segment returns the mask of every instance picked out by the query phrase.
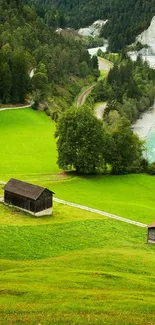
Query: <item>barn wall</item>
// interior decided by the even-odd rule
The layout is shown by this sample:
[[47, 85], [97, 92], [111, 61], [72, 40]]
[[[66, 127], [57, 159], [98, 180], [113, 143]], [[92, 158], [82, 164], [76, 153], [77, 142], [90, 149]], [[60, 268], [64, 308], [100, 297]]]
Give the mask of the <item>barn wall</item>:
[[51, 192], [47, 190], [47, 191], [45, 190], [36, 201], [31, 199], [26, 198], [7, 191], [5, 191], [4, 196], [4, 202], [10, 205], [13, 205], [33, 212], [38, 212], [52, 207], [53, 203], [53, 195]]
[[148, 241], [152, 241], [155, 242], [155, 228], [152, 228], [148, 229]]
[[47, 189], [46, 188], [40, 196], [39, 199], [47, 198], [51, 197], [52, 198], [53, 197], [53, 193]]
[[24, 209], [29, 210], [33, 212], [35, 212], [35, 205], [34, 201], [16, 194], [9, 192], [5, 191], [4, 196], [4, 202], [10, 205], [13, 205]]
[[48, 196], [42, 195], [40, 196], [38, 200], [37, 199], [35, 203], [36, 207], [36, 212], [38, 212], [52, 207], [53, 200], [52, 199], [52, 195], [49, 196], [49, 193]]

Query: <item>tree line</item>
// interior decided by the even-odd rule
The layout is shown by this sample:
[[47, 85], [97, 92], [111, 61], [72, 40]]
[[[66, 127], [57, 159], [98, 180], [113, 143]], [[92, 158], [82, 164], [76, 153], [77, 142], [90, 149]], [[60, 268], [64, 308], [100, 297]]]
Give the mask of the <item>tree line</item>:
[[[155, 89], [155, 70], [149, 67], [148, 63], [143, 61], [140, 55], [138, 56], [136, 61], [134, 63], [123, 51], [120, 55], [114, 56], [114, 66], [110, 70], [108, 74], [107, 78], [98, 82], [91, 93], [88, 102], [94, 105], [95, 102], [102, 101], [106, 101], [107, 105], [106, 109], [104, 113], [104, 119], [108, 120], [110, 112], [117, 111], [118, 115], [126, 117], [131, 123], [135, 121], [143, 111], [147, 109], [151, 106], [154, 101]], [[109, 55], [103, 54], [104, 57], [109, 58]]]

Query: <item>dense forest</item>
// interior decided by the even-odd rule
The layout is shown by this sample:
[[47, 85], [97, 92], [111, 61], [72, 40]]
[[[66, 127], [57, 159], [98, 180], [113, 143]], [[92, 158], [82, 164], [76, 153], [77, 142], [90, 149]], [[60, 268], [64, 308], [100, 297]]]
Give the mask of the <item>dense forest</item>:
[[[55, 111], [64, 110], [66, 105], [70, 104], [83, 85], [85, 78], [92, 77], [97, 74], [97, 66], [94, 66], [94, 62], [90, 57], [88, 53], [83, 47], [80, 41], [76, 41], [73, 37], [64, 37], [55, 31], [55, 27], [49, 21], [55, 22], [53, 18], [56, 14], [55, 10], [48, 12], [49, 16], [42, 14], [41, 7], [39, 11], [35, 5], [35, 1], [18, 1], [4, 0], [0, 2], [1, 21], [0, 19], [0, 102], [5, 104], [10, 103], [23, 103], [29, 93], [36, 103], [44, 100], [51, 99], [51, 105], [55, 106]], [[60, 21], [60, 17], [57, 13], [55, 20]], [[33, 71], [32, 75], [29, 73]]]
[[140, 55], [138, 56], [136, 61], [134, 63], [123, 51], [121, 55], [117, 55], [107, 54], [102, 53], [102, 56], [114, 61], [113, 68], [111, 68], [108, 75], [105, 79], [98, 82], [91, 93], [91, 94], [87, 100], [88, 104], [94, 106], [94, 102], [107, 101], [107, 106], [104, 112], [104, 119], [107, 123], [112, 118], [112, 114], [115, 121], [120, 116], [127, 118], [132, 124], [138, 117], [141, 113], [147, 109], [152, 105], [154, 101], [155, 87], [155, 70], [149, 67], [148, 63], [143, 61]]
[[103, 36], [109, 40], [109, 50], [116, 52], [120, 51], [125, 45], [130, 44], [134, 41], [136, 36], [149, 26], [150, 22], [152, 18], [155, 14], [155, 0], [98, 0], [97, 2], [93, 0], [85, 1], [87, 0], [66, 0], [68, 1], [60, 0], [36, 0], [36, 2], [41, 3], [48, 4], [48, 6], [52, 3], [59, 11], [63, 15], [64, 13], [63, 23], [64, 23], [77, 29], [81, 27], [85, 27], [92, 23], [96, 20], [101, 19], [108, 19], [108, 22], [104, 28], [102, 32]]

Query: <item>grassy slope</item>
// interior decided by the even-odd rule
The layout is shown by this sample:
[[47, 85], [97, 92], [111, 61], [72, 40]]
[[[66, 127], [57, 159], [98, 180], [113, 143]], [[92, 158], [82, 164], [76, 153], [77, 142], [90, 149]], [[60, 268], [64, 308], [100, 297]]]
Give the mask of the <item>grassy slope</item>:
[[[0, 267], [1, 275], [0, 304], [0, 324], [57, 324], [61, 325], [70, 324], [82, 324], [151, 325], [155, 324], [155, 302], [155, 278], [154, 274], [155, 254], [155, 246], [146, 244], [146, 229], [126, 224], [90, 213], [57, 204], [54, 204], [54, 214], [52, 218], [48, 217], [37, 219], [13, 209], [0, 205], [0, 235], [1, 259]], [[0, 112], [0, 120], [2, 135], [0, 142], [2, 157], [0, 161], [1, 175], [0, 179], [7, 179], [11, 176], [18, 177], [49, 187], [55, 191], [57, 197], [105, 210], [148, 223], [153, 222], [155, 213], [154, 202], [154, 177], [143, 175], [80, 177], [69, 177], [60, 182], [54, 172], [58, 171], [56, 164], [56, 150], [54, 137], [54, 124], [42, 113], [29, 110], [25, 110]]]
[[155, 182], [155, 178], [150, 176], [141, 174], [137, 175], [112, 176], [81, 177], [76, 177], [64, 182], [57, 182], [51, 185], [51, 182], [47, 183], [47, 186], [54, 189], [56, 196], [62, 199], [96, 208], [138, 221], [143, 222], [147, 224], [152, 222], [155, 218], [154, 192]]
[[[57, 203], [53, 218], [35, 219], [31, 217], [26, 217], [3, 206], [3, 216], [1, 228], [1, 245], [3, 249], [1, 255], [1, 276], [2, 288], [0, 292], [0, 324], [78, 324], [154, 324], [155, 320], [154, 309], [155, 284], [154, 269], [155, 258], [154, 246], [146, 244], [146, 229], [136, 227], [98, 216], [67, 207], [63, 209]], [[10, 212], [14, 216], [10, 226]]]
[[0, 179], [8, 179], [10, 174], [14, 176], [19, 174], [26, 175], [30, 175], [38, 173], [48, 174], [52, 171], [55, 172], [59, 170], [56, 164], [56, 146], [53, 140], [55, 129], [54, 123], [52, 122], [50, 118], [46, 116], [44, 112], [40, 112], [32, 111], [32, 109], [22, 109], [14, 111], [13, 110], [5, 111], [0, 112], [0, 125], [1, 129], [0, 146], [1, 157], [0, 162]]

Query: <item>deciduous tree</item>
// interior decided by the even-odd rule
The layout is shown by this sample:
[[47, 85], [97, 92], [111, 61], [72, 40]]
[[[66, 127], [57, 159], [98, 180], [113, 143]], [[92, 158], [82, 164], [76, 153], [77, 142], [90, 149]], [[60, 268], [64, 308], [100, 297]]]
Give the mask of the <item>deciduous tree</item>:
[[59, 167], [68, 170], [74, 169], [78, 172], [86, 174], [93, 173], [97, 170], [103, 167], [103, 137], [104, 135], [102, 123], [101, 121], [97, 120], [88, 107], [84, 107], [76, 108], [72, 107], [66, 111], [60, 119], [57, 125], [57, 130], [56, 135], [58, 138], [57, 142], [58, 154], [58, 163]]
[[114, 141], [114, 144], [111, 153], [110, 162], [112, 166], [113, 172], [114, 174], [125, 173], [123, 172], [128, 172], [132, 169], [132, 165], [133, 165], [137, 164], [137, 168], [139, 166], [142, 158], [143, 145], [143, 141], [140, 140], [136, 134], [135, 135], [131, 129], [130, 124], [130, 123], [126, 118], [122, 117], [119, 124], [118, 125], [117, 129], [113, 132], [112, 136]]

